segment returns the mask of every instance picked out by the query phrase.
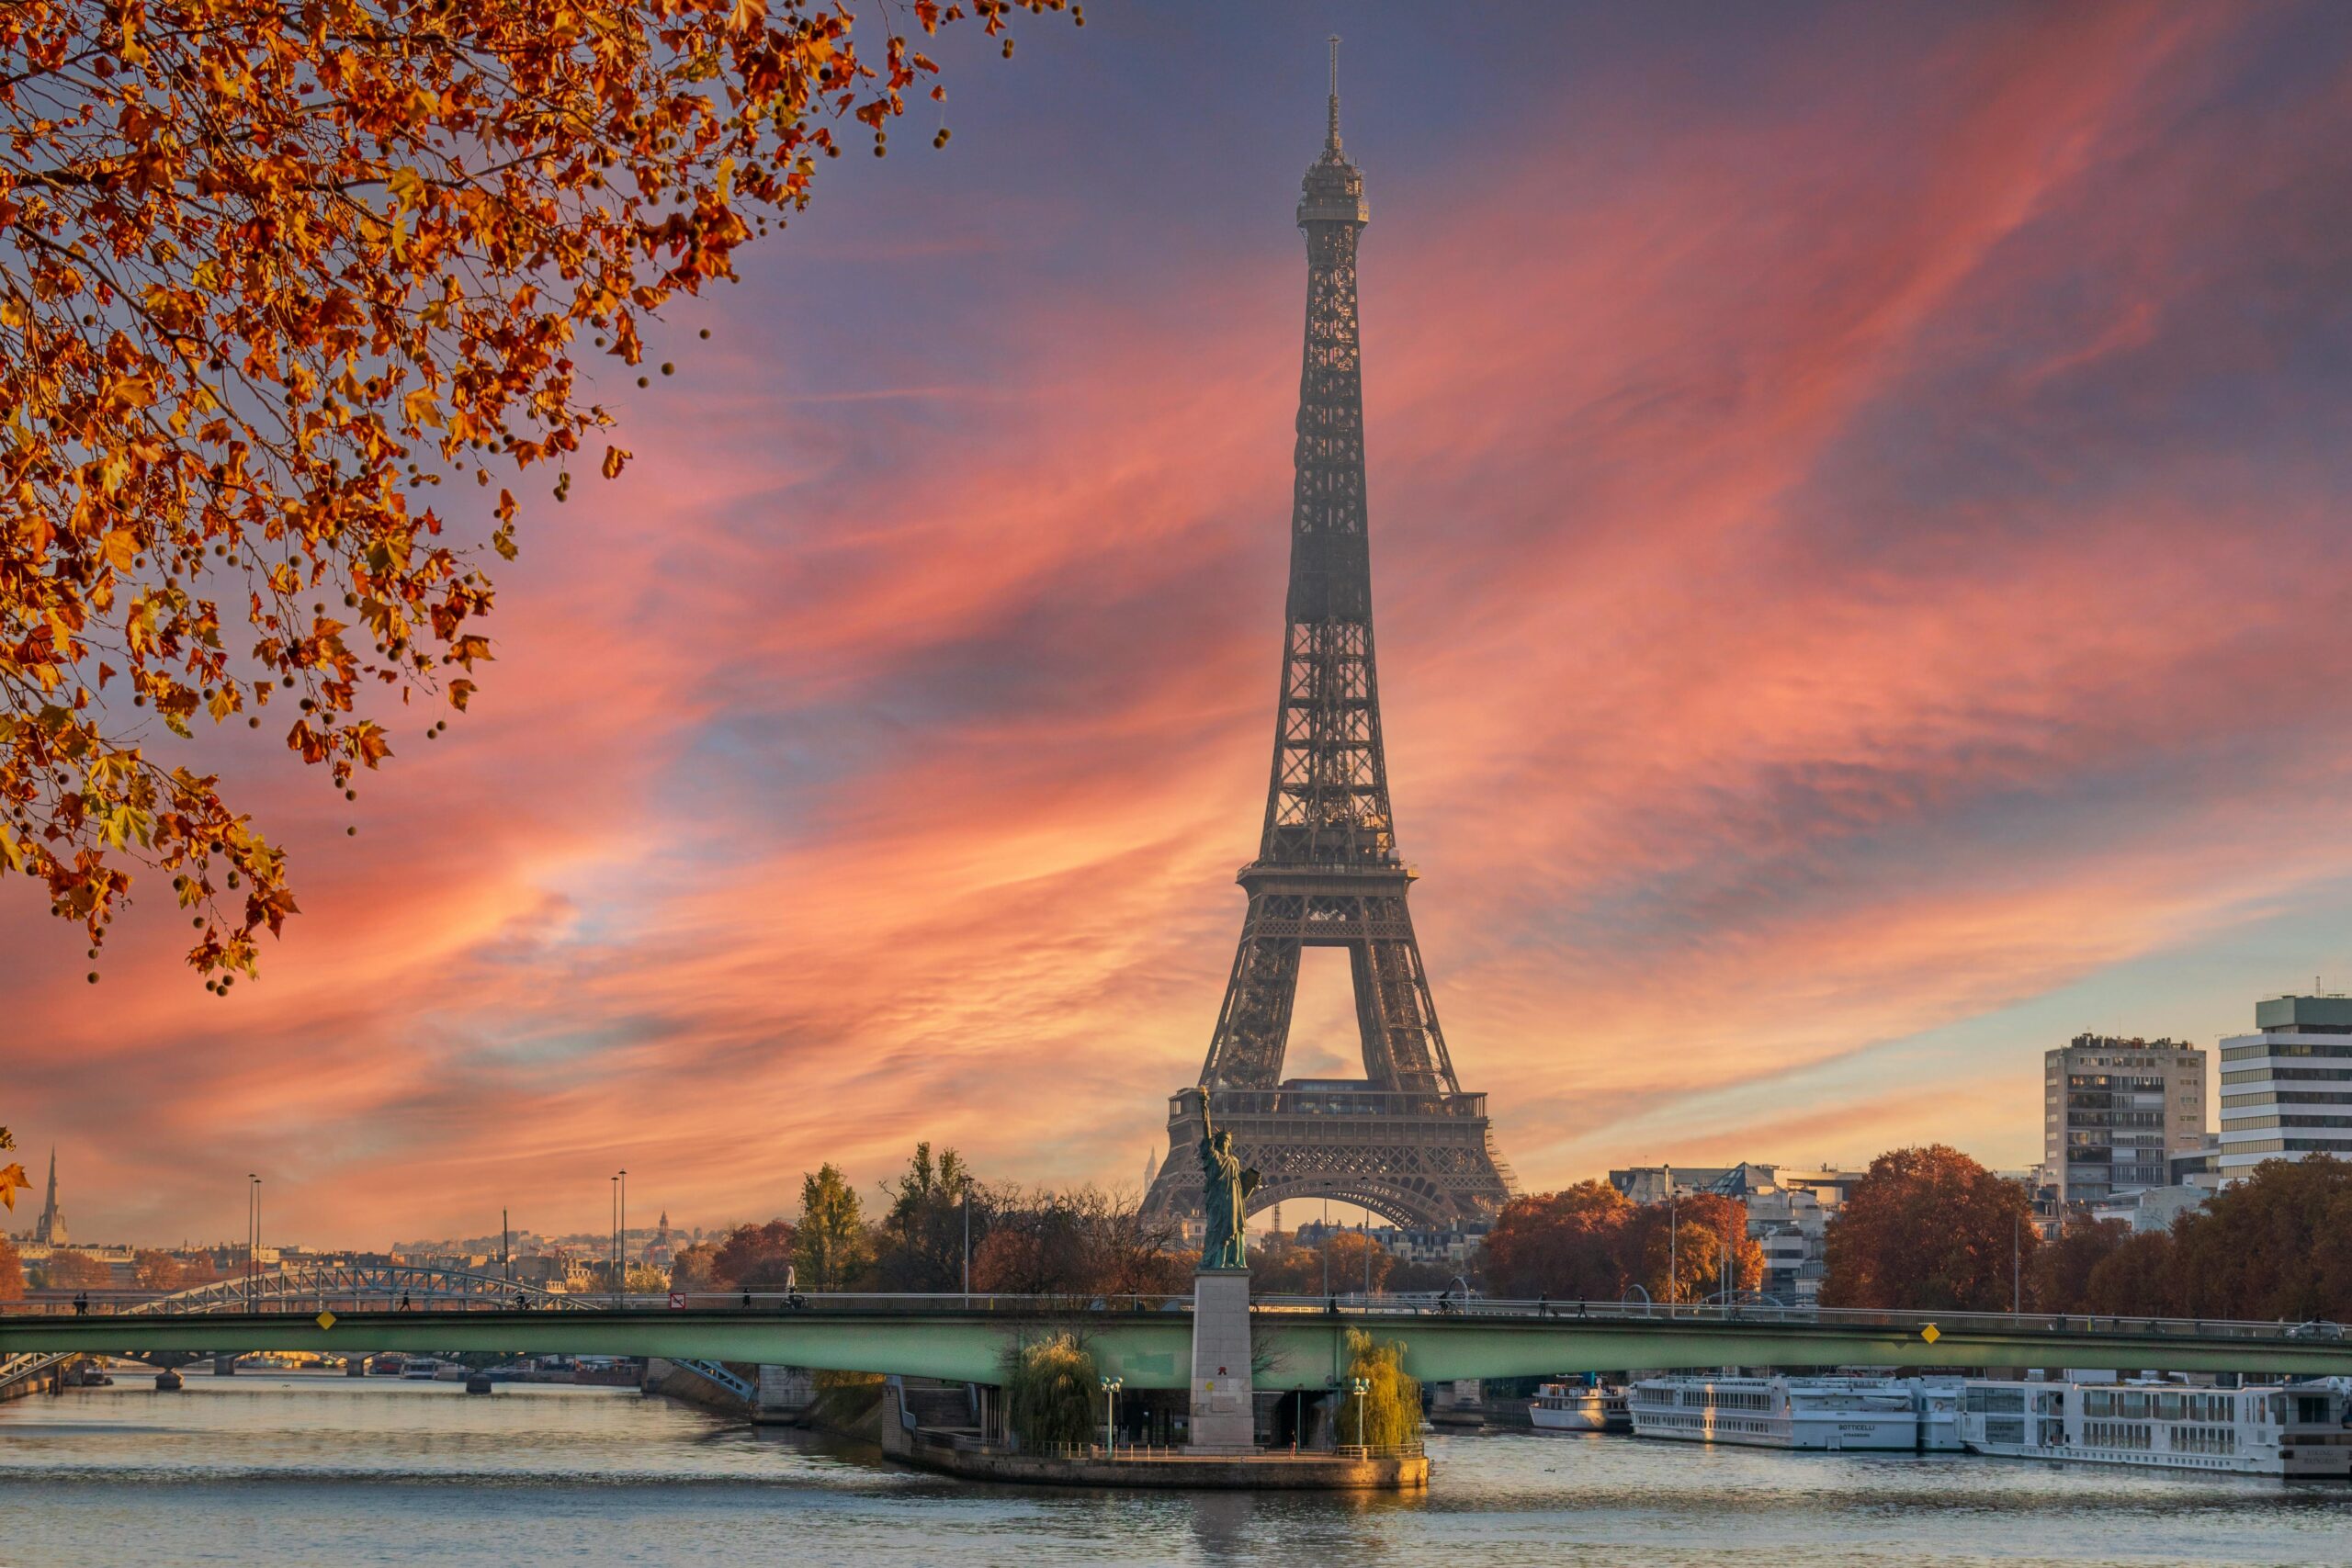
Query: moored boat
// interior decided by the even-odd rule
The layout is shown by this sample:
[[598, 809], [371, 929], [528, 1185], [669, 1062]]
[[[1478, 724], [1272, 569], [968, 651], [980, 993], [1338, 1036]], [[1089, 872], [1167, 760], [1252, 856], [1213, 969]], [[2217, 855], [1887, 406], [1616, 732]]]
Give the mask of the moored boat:
[[1549, 1382], [1542, 1384], [1529, 1405], [1530, 1423], [1536, 1430], [1571, 1432], [1627, 1432], [1633, 1428], [1626, 1391], [1623, 1385], [1606, 1385], [1596, 1382]]
[[1911, 1380], [1851, 1376], [1694, 1376], [1647, 1378], [1634, 1384], [1628, 1401], [1634, 1434], [1647, 1438], [1821, 1451], [1916, 1451], [1919, 1443], [1920, 1420]]
[[2352, 1379], [2332, 1379], [2236, 1388], [2196, 1387], [2177, 1382], [1968, 1380], [1961, 1418], [1962, 1436], [1970, 1451], [1995, 1456], [2128, 1465], [2179, 1471], [2321, 1479], [2352, 1479]]

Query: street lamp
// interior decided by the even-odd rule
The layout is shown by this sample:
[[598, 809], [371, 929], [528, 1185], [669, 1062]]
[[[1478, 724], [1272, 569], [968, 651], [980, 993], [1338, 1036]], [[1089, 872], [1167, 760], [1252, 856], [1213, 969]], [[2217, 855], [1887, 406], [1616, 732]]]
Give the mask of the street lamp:
[[1669, 1315], [1673, 1315], [1675, 1304], [1679, 1302], [1679, 1269], [1676, 1191], [1669, 1163], [1664, 1168], [1669, 1201], [1669, 1272], [1667, 1283], [1669, 1310]]
[[1124, 1379], [1105, 1376], [1099, 1380], [1106, 1400], [1106, 1454], [1115, 1459], [1115, 1397], [1123, 1386]]
[[610, 1185], [610, 1216], [612, 1226], [612, 1243], [609, 1254], [614, 1269], [613, 1306], [618, 1309], [619, 1235], [619, 1177], [616, 1173], [608, 1179]]
[[260, 1179], [256, 1173], [249, 1173], [249, 1229], [248, 1243], [246, 1307], [249, 1312], [257, 1310], [255, 1301], [261, 1283], [261, 1269], [258, 1256], [261, 1232]]
[[627, 1172], [625, 1168], [618, 1172], [618, 1270], [616, 1279], [622, 1304], [626, 1306], [628, 1283], [627, 1275], [626, 1213], [627, 1209]]
[[1358, 1403], [1358, 1431], [1359, 1446], [1364, 1449], [1368, 1457], [1369, 1446], [1364, 1401], [1370, 1387], [1369, 1380], [1363, 1377], [1356, 1377], [1351, 1380], [1351, 1390]]
[[2021, 1215], [2013, 1213], [2013, 1255], [2012, 1259], [2013, 1291], [2012, 1315], [2018, 1315], [2021, 1311]]

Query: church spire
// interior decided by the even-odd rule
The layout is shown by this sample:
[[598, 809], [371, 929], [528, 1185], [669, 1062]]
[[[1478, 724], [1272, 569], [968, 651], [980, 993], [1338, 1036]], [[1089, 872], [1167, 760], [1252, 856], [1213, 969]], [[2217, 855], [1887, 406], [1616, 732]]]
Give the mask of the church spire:
[[52, 1145], [44, 1209], [36, 1224], [34, 1237], [37, 1242], [56, 1246], [67, 1241], [67, 1232], [58, 1207], [58, 1190], [55, 1149]]

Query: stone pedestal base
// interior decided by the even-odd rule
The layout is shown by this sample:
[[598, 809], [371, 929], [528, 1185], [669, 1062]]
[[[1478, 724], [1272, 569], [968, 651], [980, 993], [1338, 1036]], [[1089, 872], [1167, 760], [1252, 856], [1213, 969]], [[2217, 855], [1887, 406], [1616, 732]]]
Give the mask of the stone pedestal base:
[[1248, 1269], [1203, 1269], [1196, 1273], [1187, 1448], [1195, 1453], [1238, 1454], [1255, 1451], [1255, 1438]]

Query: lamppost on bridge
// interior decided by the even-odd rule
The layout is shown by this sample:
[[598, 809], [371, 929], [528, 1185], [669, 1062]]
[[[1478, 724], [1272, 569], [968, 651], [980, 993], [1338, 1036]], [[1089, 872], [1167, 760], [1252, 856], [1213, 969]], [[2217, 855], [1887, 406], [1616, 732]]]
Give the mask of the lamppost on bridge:
[[1321, 1223], [1322, 1226], [1321, 1247], [1323, 1270], [1323, 1292], [1328, 1301], [1330, 1297], [1330, 1263], [1331, 1239], [1329, 1221], [1329, 1185], [1327, 1181], [1323, 1195]]
[[1669, 1203], [1669, 1272], [1667, 1283], [1669, 1315], [1674, 1315], [1675, 1305], [1679, 1300], [1679, 1275], [1677, 1196], [1670, 1164], [1663, 1166]]
[[254, 1311], [260, 1280], [259, 1249], [261, 1228], [260, 1207], [260, 1179], [256, 1173], [248, 1172], [248, 1224], [245, 1298], [247, 1311]]
[[2013, 1292], [2012, 1316], [2021, 1314], [2021, 1215], [2013, 1214], [2013, 1252], [2012, 1260]]
[[628, 1292], [626, 1239], [627, 1179], [628, 1173], [625, 1168], [618, 1172], [618, 1206], [619, 1224], [618, 1231], [619, 1266], [616, 1278], [622, 1302], [625, 1305]]

